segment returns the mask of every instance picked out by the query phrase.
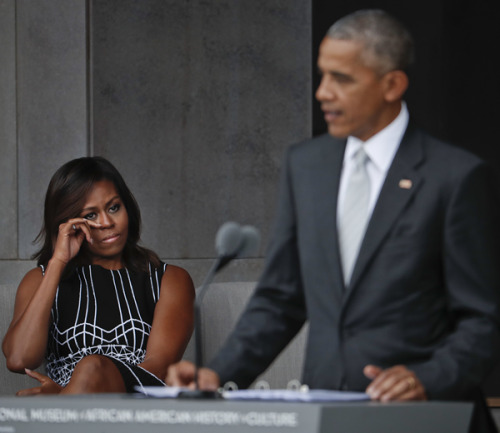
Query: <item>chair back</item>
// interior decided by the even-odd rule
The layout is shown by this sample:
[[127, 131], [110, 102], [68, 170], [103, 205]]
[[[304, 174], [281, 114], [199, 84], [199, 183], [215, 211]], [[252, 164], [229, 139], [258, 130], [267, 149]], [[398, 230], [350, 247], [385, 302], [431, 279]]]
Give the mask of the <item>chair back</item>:
[[[224, 342], [234, 327], [245, 307], [256, 286], [256, 282], [227, 282], [223, 283], [212, 283], [206, 292], [201, 307], [203, 356], [204, 363], [210, 361]], [[307, 329], [306, 325], [263, 374], [255, 380], [254, 385], [261, 380], [266, 380], [272, 389], [286, 388], [291, 380], [300, 380], [302, 373], [303, 362]], [[184, 357], [185, 359], [194, 360], [194, 338], [192, 338]]]

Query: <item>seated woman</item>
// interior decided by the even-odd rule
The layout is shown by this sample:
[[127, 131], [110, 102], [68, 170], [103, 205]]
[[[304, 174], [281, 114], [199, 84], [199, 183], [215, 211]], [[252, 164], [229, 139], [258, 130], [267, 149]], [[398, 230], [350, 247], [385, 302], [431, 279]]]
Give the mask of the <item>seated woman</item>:
[[[45, 200], [44, 225], [37, 239], [43, 241], [42, 247], [34, 256], [40, 266], [26, 273], [18, 288], [12, 322], [4, 338], [2, 347], [10, 370], [28, 374], [41, 382], [40, 386], [20, 391], [18, 395], [56, 393], [133, 392], [135, 386], [162, 385], [169, 365], [180, 360], [192, 334], [194, 290], [190, 276], [182, 268], [162, 263], [155, 253], [138, 245], [140, 237], [140, 212], [136, 201], [119, 173], [111, 163], [101, 157], [86, 157], [70, 161], [57, 170], [50, 182]], [[45, 357], [48, 377], [32, 370], [41, 365]]]

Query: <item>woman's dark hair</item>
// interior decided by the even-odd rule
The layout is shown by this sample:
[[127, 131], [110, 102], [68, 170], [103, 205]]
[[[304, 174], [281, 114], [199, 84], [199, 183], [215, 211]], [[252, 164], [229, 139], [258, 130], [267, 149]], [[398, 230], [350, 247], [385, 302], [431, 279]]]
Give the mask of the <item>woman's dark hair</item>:
[[[86, 201], [87, 195], [95, 183], [104, 180], [112, 181], [127, 211], [129, 220], [127, 241], [123, 253], [124, 265], [130, 269], [148, 271], [149, 261], [156, 267], [160, 265], [160, 260], [154, 252], [138, 245], [140, 240], [141, 220], [140, 210], [134, 197], [117, 169], [107, 160], [101, 157], [82, 157], [68, 162], [57, 170], [50, 181], [45, 198], [43, 227], [34, 242], [43, 242], [41, 249], [31, 257], [40, 265], [47, 266], [48, 262], [52, 256], [60, 225], [71, 218], [78, 217]], [[76, 265], [90, 264], [90, 260], [87, 256], [83, 247], [78, 254], [66, 267], [66, 276]]]

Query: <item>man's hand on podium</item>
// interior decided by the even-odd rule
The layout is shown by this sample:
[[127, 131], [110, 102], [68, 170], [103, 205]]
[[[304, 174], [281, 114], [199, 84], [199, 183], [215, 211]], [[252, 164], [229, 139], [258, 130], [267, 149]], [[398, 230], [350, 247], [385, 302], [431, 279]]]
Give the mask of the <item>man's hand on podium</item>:
[[[188, 361], [179, 361], [181, 362], [171, 365], [168, 369], [165, 381], [168, 386], [185, 387], [192, 389], [196, 389], [195, 378], [195, 374], [196, 368], [194, 364]], [[219, 376], [214, 371], [207, 368], [200, 368], [198, 371], [198, 384], [200, 390], [215, 391], [219, 388], [220, 384]]]
[[387, 401], [396, 400], [404, 401], [405, 400], [427, 400], [426, 392], [424, 387], [414, 372], [401, 365], [395, 366], [384, 370], [379, 367], [372, 365], [367, 365], [363, 371], [366, 377], [373, 379], [366, 391], [373, 400]]
[[[365, 390], [373, 400], [387, 401], [394, 400], [427, 400], [426, 392], [422, 384], [414, 372], [401, 365], [386, 369], [385, 370], [373, 365], [367, 365], [364, 369], [364, 375], [373, 380]], [[165, 381], [168, 386], [183, 387], [185, 388], [196, 389], [195, 380], [195, 374], [196, 368], [194, 364], [188, 361], [181, 361], [178, 363], [174, 364], [169, 367]], [[198, 381], [200, 390], [216, 391], [220, 386], [220, 380], [218, 376], [214, 371], [207, 368], [200, 368], [198, 371]]]

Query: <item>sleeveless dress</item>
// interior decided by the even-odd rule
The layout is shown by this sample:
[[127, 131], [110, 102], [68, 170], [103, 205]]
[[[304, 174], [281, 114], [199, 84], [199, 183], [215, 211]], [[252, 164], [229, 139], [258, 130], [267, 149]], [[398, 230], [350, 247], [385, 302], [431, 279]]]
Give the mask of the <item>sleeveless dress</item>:
[[119, 370], [124, 380], [127, 392], [134, 392], [134, 386], [162, 386], [164, 382], [151, 373], [137, 365], [144, 360], [148, 338], [151, 330], [155, 306], [160, 296], [161, 280], [167, 265], [163, 263], [160, 268], [153, 268], [150, 264], [150, 272], [134, 272], [126, 269], [114, 270], [107, 270], [98, 265], [88, 265], [79, 267], [67, 278], [60, 282], [52, 310], [52, 324], [50, 328], [46, 368], [48, 376], [58, 384], [64, 386], [69, 382], [76, 364], [87, 355], [96, 354], [103, 355], [112, 360]]

